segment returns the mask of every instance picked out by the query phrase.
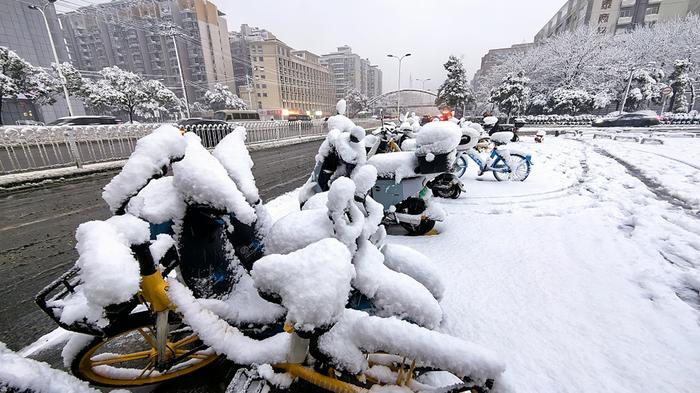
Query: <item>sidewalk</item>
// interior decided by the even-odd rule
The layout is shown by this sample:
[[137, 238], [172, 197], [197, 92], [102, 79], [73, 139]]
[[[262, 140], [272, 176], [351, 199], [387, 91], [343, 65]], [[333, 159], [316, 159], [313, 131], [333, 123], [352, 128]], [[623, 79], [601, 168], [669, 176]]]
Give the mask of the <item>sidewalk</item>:
[[[29, 188], [50, 182], [57, 181], [120, 169], [125, 164], [127, 160], [113, 161], [89, 164], [85, 164], [81, 169], [74, 166], [48, 169], [36, 171], [10, 174], [0, 176], [0, 191], [11, 191]], [[247, 145], [248, 151], [255, 151], [267, 149], [273, 149], [279, 147], [321, 140], [325, 138], [325, 134], [298, 138], [258, 143]]]

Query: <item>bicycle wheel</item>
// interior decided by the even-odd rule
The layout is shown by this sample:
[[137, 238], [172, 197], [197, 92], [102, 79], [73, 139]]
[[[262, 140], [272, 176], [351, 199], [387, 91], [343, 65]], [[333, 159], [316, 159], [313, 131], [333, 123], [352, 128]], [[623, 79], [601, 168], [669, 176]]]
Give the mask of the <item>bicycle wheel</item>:
[[530, 164], [525, 157], [519, 154], [510, 154], [509, 167], [510, 165], [510, 172], [503, 172], [498, 169], [506, 169], [506, 164], [502, 159], [495, 167], [493, 173], [495, 178], [499, 181], [524, 181], [529, 176], [530, 170]]
[[468, 165], [467, 161], [463, 155], [459, 155], [456, 160], [454, 166], [452, 173], [452, 174], [458, 178], [461, 178], [465, 173]]
[[167, 338], [165, 360], [163, 365], [157, 365], [157, 352], [153, 316], [148, 312], [141, 312], [131, 315], [126, 319], [115, 324], [106, 331], [106, 337], [97, 337], [78, 353], [71, 364], [71, 370], [75, 376], [96, 385], [105, 386], [140, 386], [163, 382], [175, 378], [191, 373], [204, 367], [216, 360], [219, 356], [212, 350], [204, 347], [198, 337], [185, 325], [172, 326]]

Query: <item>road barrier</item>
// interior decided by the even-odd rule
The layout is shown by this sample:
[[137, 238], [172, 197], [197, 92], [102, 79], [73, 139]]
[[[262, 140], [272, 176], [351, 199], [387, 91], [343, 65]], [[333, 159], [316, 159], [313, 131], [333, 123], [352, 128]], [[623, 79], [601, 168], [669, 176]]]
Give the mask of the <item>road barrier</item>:
[[[0, 175], [61, 167], [75, 166], [80, 167], [85, 164], [127, 159], [133, 151], [138, 140], [163, 124], [133, 124], [53, 127], [41, 126], [17, 127], [13, 126], [0, 128]], [[201, 125], [187, 126], [185, 131], [191, 131], [199, 135], [204, 146], [212, 148], [224, 137], [239, 125], [247, 129], [247, 143], [252, 144], [292, 139], [325, 134], [327, 132], [325, 121], [320, 119], [311, 121], [264, 121], [233, 123], [222, 125]], [[379, 122], [371, 119], [355, 120], [357, 125], [367, 128], [379, 126]]]

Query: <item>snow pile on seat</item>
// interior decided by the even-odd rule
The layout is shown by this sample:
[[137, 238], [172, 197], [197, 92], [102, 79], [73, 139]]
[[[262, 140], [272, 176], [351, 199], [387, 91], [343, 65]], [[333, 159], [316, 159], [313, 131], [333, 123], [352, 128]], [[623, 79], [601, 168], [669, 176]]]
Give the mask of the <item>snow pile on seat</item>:
[[442, 311], [438, 302], [427, 288], [408, 275], [389, 269], [384, 263], [384, 255], [372, 244], [366, 240], [362, 240], [353, 261], [355, 268], [356, 276], [352, 283], [353, 287], [372, 300], [377, 310], [377, 315], [387, 317], [396, 316], [429, 328], [437, 327], [442, 319]]
[[428, 123], [421, 128], [420, 132], [416, 135], [417, 155], [426, 155], [431, 154], [435, 155], [448, 153], [456, 149], [460, 141], [462, 133], [458, 125], [452, 122], [445, 122], [441, 121]]
[[199, 304], [193, 296], [191, 291], [175, 279], [168, 279], [168, 290], [169, 298], [177, 308], [178, 312], [182, 314], [184, 322], [191, 327], [201, 340], [220, 354], [224, 354], [227, 358], [237, 364], [252, 364], [279, 363], [286, 360], [291, 336], [286, 333], [279, 333], [272, 337], [262, 340], [251, 339], [211, 311]]
[[418, 166], [418, 162], [414, 152], [398, 152], [394, 153], [376, 154], [366, 162], [377, 169], [378, 177], [383, 178], [393, 178], [398, 183], [404, 178], [413, 177], [417, 176], [416, 169]]
[[355, 183], [350, 179], [346, 177], [341, 177], [332, 184], [328, 193], [328, 199], [327, 203], [328, 215], [333, 223], [334, 237], [339, 240], [344, 244], [354, 253], [356, 246], [356, 240], [362, 233], [364, 226], [364, 216], [355, 202]]
[[328, 238], [312, 244], [302, 249], [286, 255], [269, 255], [262, 258], [255, 263], [251, 274], [259, 291], [279, 295], [287, 312], [286, 322], [292, 324], [297, 330], [310, 331], [316, 328], [329, 326], [334, 323], [344, 310], [351, 289], [350, 284], [355, 274], [351, 261], [351, 255], [347, 248], [337, 240]]
[[209, 298], [197, 299], [198, 302], [202, 307], [211, 311], [228, 322], [238, 326], [246, 326], [250, 324], [269, 324], [279, 321], [285, 314], [286, 310], [281, 306], [267, 301], [261, 298], [251, 276], [246, 272], [241, 272], [238, 280], [226, 298], [222, 299]]
[[442, 299], [445, 291], [445, 287], [442, 280], [436, 272], [436, 267], [428, 257], [421, 253], [411, 248], [405, 246], [393, 244], [388, 244], [380, 250], [384, 256], [384, 264], [389, 268], [395, 271], [406, 274], [414, 279], [427, 288], [437, 300]]
[[343, 132], [347, 132], [351, 130], [355, 125], [350, 119], [345, 116], [346, 112], [346, 105], [347, 107], [346, 100], [342, 99], [337, 102], [336, 109], [338, 114], [334, 116], [329, 117], [327, 124], [329, 130], [337, 130]]
[[416, 151], [417, 149], [417, 144], [416, 139], [406, 139], [401, 145], [401, 150], [404, 151]]
[[201, 145], [200, 138], [192, 133], [186, 133], [185, 138], [187, 142], [185, 157], [172, 165], [173, 169], [174, 185], [184, 196], [188, 202], [205, 205], [234, 214], [237, 219], [246, 225], [254, 222], [256, 218], [255, 211], [246, 200], [243, 194], [239, 191], [234, 182], [229, 176], [225, 168]]
[[185, 213], [186, 205], [181, 194], [173, 185], [174, 177], [164, 177], [150, 181], [136, 196], [132, 197], [127, 206], [127, 212], [154, 224], [166, 223], [170, 220], [177, 221], [181, 221]]
[[478, 383], [483, 383], [488, 379], [496, 379], [505, 369], [505, 365], [490, 351], [475, 344], [403, 321], [396, 319], [371, 316], [361, 311], [346, 309], [339, 321], [326, 333], [319, 338], [318, 345], [320, 351], [335, 360], [337, 367], [353, 374], [357, 374], [369, 368], [365, 352], [385, 352], [404, 356], [408, 359], [415, 359], [419, 362], [416, 366], [437, 368], [449, 371], [462, 378], [469, 378]]
[[235, 183], [237, 187], [246, 198], [249, 204], [253, 205], [260, 199], [258, 191], [252, 171], [253, 162], [245, 145], [246, 137], [246, 131], [244, 127], [239, 126], [221, 140], [212, 152], [213, 156], [217, 159], [226, 170], [229, 176]]
[[138, 140], [135, 149], [122, 169], [104, 188], [102, 196], [112, 212], [117, 212], [129, 198], [135, 195], [152, 177], [162, 175], [162, 168], [169, 164], [171, 160], [181, 158], [185, 151], [185, 142], [178, 129], [170, 125], [163, 125], [155, 130], [150, 134]]
[[[53, 369], [49, 364], [31, 359], [25, 358], [7, 349], [4, 343], [0, 342], [0, 391], [17, 392], [50, 393], [100, 393], [99, 390], [91, 388], [88, 384], [63, 371]], [[113, 392], [126, 392], [122, 390], [113, 390]]]
[[298, 250], [325, 238], [333, 237], [333, 224], [329, 219], [328, 212], [325, 208], [319, 209], [302, 210], [286, 216], [275, 222], [265, 240], [265, 250], [266, 254], [286, 254], [290, 252]]
[[57, 303], [64, 306], [60, 321], [69, 324], [85, 318], [103, 328], [108, 321], [104, 318], [104, 307], [124, 302], [132, 298], [139, 291], [140, 277], [139, 265], [132, 255], [130, 245], [145, 243], [149, 238], [149, 228], [147, 223], [130, 215], [112, 217], [106, 221], [92, 221], [79, 225], [76, 235], [79, 258], [76, 264], [80, 269], [79, 275], [81, 282], [76, 291]]

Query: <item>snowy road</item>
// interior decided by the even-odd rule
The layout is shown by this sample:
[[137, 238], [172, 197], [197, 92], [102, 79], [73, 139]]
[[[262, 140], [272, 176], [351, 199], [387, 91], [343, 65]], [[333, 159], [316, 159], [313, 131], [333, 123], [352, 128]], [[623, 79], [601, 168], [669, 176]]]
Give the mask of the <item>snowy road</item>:
[[[67, 182], [59, 182], [21, 192], [0, 196], [0, 341], [4, 342], [11, 348], [17, 350], [55, 328], [55, 324], [46, 317], [34, 303], [33, 296], [42, 288], [71, 266], [76, 258], [74, 233], [79, 223], [95, 219], [104, 219], [109, 216], [107, 207], [100, 197], [101, 189], [116, 172], [85, 177]], [[318, 141], [252, 152], [251, 155], [255, 163], [254, 171], [263, 200], [267, 200], [298, 187], [306, 180], [313, 166], [313, 158], [320, 145]]]

